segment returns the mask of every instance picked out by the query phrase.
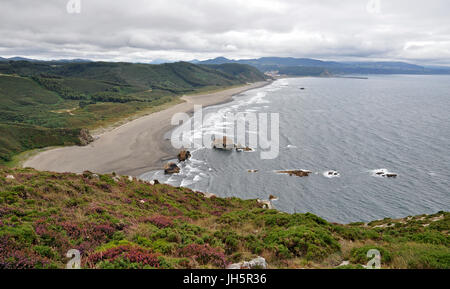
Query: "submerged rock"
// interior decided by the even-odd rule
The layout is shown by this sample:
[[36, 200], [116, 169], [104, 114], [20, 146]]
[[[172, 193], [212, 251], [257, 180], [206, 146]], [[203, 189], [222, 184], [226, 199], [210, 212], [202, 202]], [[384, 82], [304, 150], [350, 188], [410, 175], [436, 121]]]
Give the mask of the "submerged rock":
[[399, 175], [398, 174], [390, 172], [386, 169], [377, 169], [379, 170], [374, 170], [373, 173], [374, 176], [388, 178], [395, 178]]
[[290, 170], [286, 171], [278, 171], [279, 174], [289, 174], [289, 176], [307, 177], [308, 176], [312, 173], [311, 171], [297, 170]]
[[164, 169], [164, 173], [167, 174], [176, 174], [180, 172], [180, 168], [176, 165], [178, 164], [173, 163], [169, 163], [165, 165]]
[[398, 177], [397, 176], [397, 174], [393, 173], [389, 173], [385, 174], [385, 177], [392, 178]]
[[236, 150], [236, 151], [241, 152], [249, 152], [253, 151], [253, 149], [247, 146], [245, 146], [245, 147], [239, 144], [235, 146]]
[[191, 157], [191, 155], [190, 151], [182, 150], [181, 150], [178, 155], [177, 157], [179, 161], [179, 162], [183, 162], [187, 160]]
[[324, 176], [328, 178], [331, 178], [340, 177], [340, 173], [338, 171], [332, 170], [331, 171], [327, 171], [323, 173]]

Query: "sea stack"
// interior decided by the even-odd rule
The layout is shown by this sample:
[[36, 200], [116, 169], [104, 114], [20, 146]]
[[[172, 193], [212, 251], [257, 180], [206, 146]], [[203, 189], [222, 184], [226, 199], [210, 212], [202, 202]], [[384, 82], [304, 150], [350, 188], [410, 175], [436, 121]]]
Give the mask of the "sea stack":
[[180, 168], [176, 165], [178, 164], [172, 163], [167, 163], [164, 168], [164, 173], [167, 174], [176, 174], [180, 172]]
[[191, 156], [191, 155], [190, 151], [182, 150], [181, 150], [177, 157], [179, 161], [179, 162], [183, 162], [188, 160]]

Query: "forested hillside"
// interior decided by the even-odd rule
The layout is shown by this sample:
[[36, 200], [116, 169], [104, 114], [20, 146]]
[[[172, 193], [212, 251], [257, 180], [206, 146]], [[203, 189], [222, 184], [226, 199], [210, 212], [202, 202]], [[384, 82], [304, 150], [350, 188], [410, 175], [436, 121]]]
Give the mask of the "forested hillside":
[[[179, 95], [223, 88], [266, 79], [263, 74], [251, 66], [235, 64], [211, 67], [183, 62], [157, 65], [124, 63], [90, 62], [78, 63], [11, 61], [2, 61], [0, 65], [0, 131], [5, 132], [0, 142], [0, 163], [9, 162], [16, 154], [26, 150], [48, 146], [80, 143], [76, 134], [83, 128], [90, 128], [131, 115], [137, 112], [156, 110], [163, 105], [180, 102]], [[43, 133], [46, 137], [38, 138], [34, 137]]]

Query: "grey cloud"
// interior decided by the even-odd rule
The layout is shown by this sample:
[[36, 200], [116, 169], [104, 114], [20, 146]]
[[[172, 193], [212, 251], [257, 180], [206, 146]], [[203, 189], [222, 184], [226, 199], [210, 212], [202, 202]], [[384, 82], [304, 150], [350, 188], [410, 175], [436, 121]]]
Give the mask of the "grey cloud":
[[416, 1], [396, 0], [380, 0], [380, 13], [370, 13], [366, 8], [368, 2], [377, 0], [351, 0], [347, 1], [333, 0], [314, 1], [292, 0], [229, 0], [225, 1], [189, 0], [134, 0], [122, 1], [100, 0], [81, 0], [82, 8], [81, 14], [68, 14], [66, 8], [67, 0], [28, 1], [24, 0], [2, 0], [0, 10], [0, 53], [4, 56], [18, 55], [41, 58], [87, 58], [120, 61], [149, 61], [156, 58], [176, 60], [203, 59], [222, 55], [231, 58], [241, 58], [267, 56], [282, 56], [313, 57], [331, 59], [347, 59], [369, 57], [376, 59], [395, 59], [422, 62], [431, 61], [450, 65], [450, 20], [447, 14], [450, 9], [450, 1], [442, 0]]

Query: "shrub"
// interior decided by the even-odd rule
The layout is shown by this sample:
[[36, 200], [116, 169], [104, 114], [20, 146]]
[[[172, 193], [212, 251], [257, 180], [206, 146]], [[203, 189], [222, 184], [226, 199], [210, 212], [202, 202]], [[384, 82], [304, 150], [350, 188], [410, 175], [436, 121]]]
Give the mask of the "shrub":
[[178, 255], [182, 257], [191, 257], [197, 262], [202, 265], [211, 264], [217, 267], [222, 268], [226, 268], [227, 262], [225, 256], [219, 249], [210, 247], [209, 244], [200, 245], [198, 244], [190, 244], [178, 250]]
[[309, 227], [303, 225], [299, 226], [294, 226], [287, 229], [281, 228], [271, 230], [264, 239], [264, 243], [271, 247], [276, 249], [277, 253], [287, 258], [290, 257], [305, 257], [309, 260], [320, 260], [332, 253], [340, 249], [339, 243], [336, 241], [328, 231], [320, 227]]
[[51, 263], [49, 259], [45, 257], [40, 256], [30, 249], [25, 247], [21, 247], [17, 244], [10, 238], [7, 236], [0, 236], [0, 269], [23, 269], [44, 268], [48, 268]]
[[391, 262], [392, 261], [392, 257], [390, 252], [386, 249], [380, 246], [367, 245], [357, 248], [353, 248], [350, 253], [350, 262], [354, 263], [365, 264], [371, 259], [367, 257], [367, 252], [372, 249], [375, 249], [379, 251], [381, 255], [381, 263], [387, 264]]
[[450, 255], [448, 250], [435, 250], [432, 249], [422, 252], [417, 256], [415, 260], [408, 261], [408, 268], [411, 269], [450, 269]]
[[157, 215], [149, 218], [148, 221], [153, 224], [159, 228], [173, 227], [173, 223], [172, 220], [167, 217], [161, 215]]
[[138, 246], [132, 245], [127, 244], [109, 248], [103, 251], [98, 252], [91, 254], [88, 258], [88, 265], [93, 268], [95, 267], [108, 268], [153, 268], [157, 268], [160, 266], [158, 256], [147, 249], [142, 248]]
[[38, 245], [40, 246], [34, 246], [33, 249], [36, 253], [43, 257], [46, 257], [50, 259], [54, 259], [57, 255], [57, 253], [50, 247], [46, 246], [42, 246]]

